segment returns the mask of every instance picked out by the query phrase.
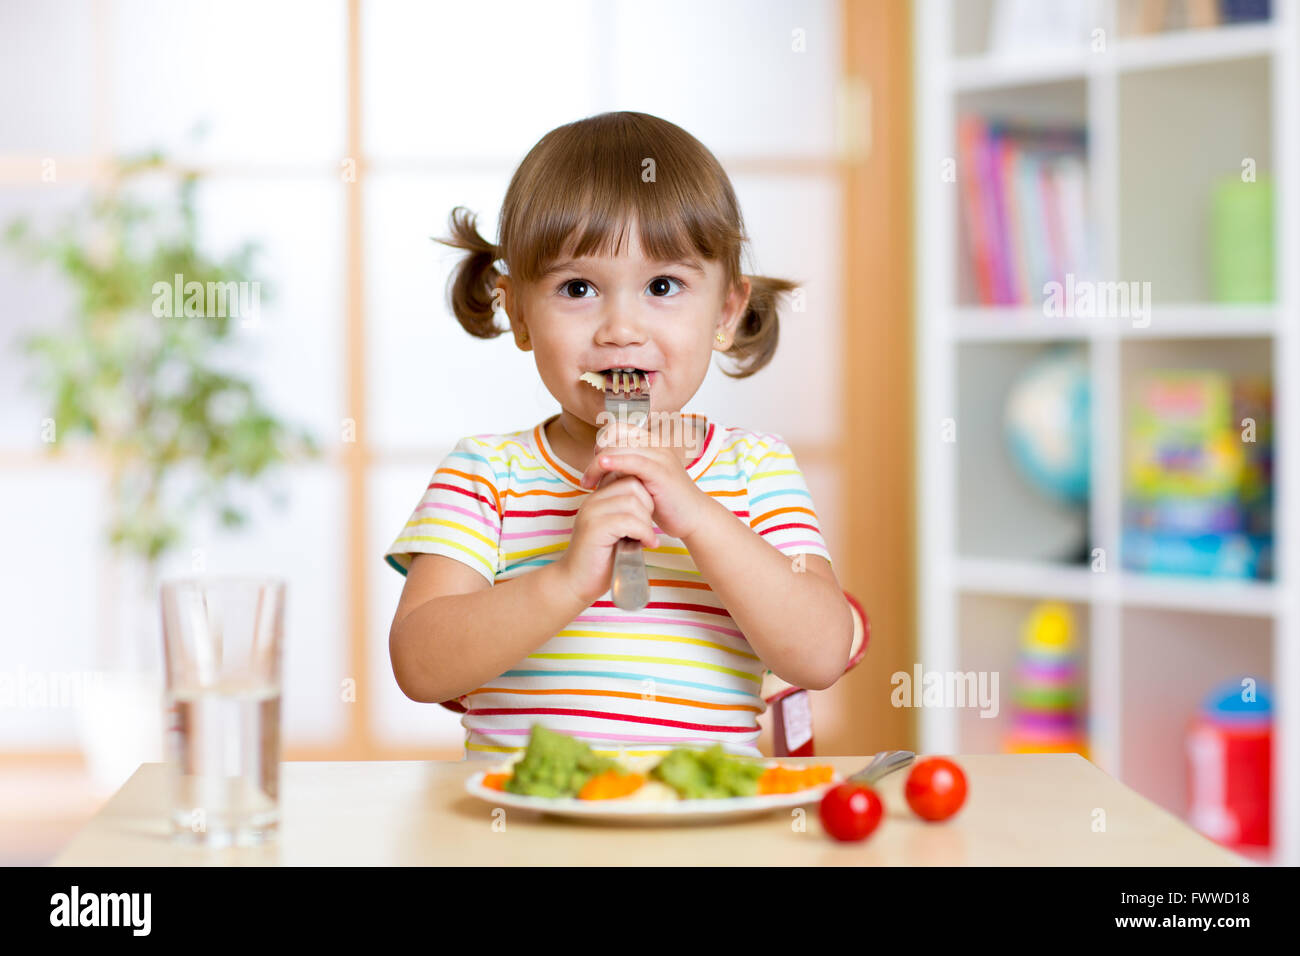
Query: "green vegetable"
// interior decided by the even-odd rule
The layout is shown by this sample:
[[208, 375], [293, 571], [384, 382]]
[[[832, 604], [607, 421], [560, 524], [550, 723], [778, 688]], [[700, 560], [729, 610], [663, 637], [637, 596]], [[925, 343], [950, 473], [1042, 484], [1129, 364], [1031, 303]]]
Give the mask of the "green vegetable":
[[676, 748], [668, 753], [650, 772], [652, 776], [676, 790], [681, 797], [690, 799], [750, 796], [757, 794], [758, 780], [765, 769], [764, 765], [727, 754], [719, 743], [705, 750]]
[[[33, 442], [38, 428], [47, 453], [57, 453], [83, 439], [104, 462], [108, 488], [99, 513], [109, 546], [119, 556], [138, 559], [145, 580], [154, 580], [167, 559], [188, 543], [192, 520], [205, 512], [225, 527], [237, 527], [247, 519], [248, 491], [266, 485], [277, 508], [288, 502], [284, 489], [268, 482], [278, 467], [317, 457], [326, 446], [309, 431], [283, 423], [256, 382], [239, 371], [245, 354], [279, 330], [270, 322], [263, 334], [241, 330], [236, 318], [257, 319], [239, 312], [248, 289], [258, 310], [271, 291], [255, 244], [246, 242], [226, 254], [212, 253], [204, 240], [212, 231], [199, 215], [199, 175], [153, 153], [111, 162], [108, 176], [47, 232], [23, 218], [0, 230], [0, 251], [11, 247], [27, 265], [49, 267], [70, 304], [62, 322], [16, 340], [31, 361], [31, 384], [37, 391], [40, 409], [26, 426]], [[186, 298], [182, 310], [173, 287], [207, 289], [207, 298]]]
[[586, 743], [535, 724], [531, 728], [529, 743], [524, 757], [514, 765], [512, 774], [504, 785], [506, 791], [518, 794], [545, 797], [560, 797], [575, 796], [592, 776], [606, 770], [616, 768], [617, 764], [613, 759], [596, 755]]

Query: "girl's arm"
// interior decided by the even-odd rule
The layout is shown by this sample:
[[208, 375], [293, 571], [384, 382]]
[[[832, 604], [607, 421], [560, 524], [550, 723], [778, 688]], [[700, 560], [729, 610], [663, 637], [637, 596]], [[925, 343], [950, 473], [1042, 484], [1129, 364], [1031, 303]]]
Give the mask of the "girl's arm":
[[652, 498], [636, 479], [613, 480], [583, 499], [579, 505], [568, 545], [553, 562], [493, 585], [466, 563], [438, 554], [420, 553], [412, 561], [390, 632], [390, 657], [397, 682], [408, 698], [423, 702], [440, 702], [461, 696], [504, 673], [568, 625], [608, 589], [615, 546], [622, 537], [635, 537], [649, 548], [658, 544], [651, 519]]
[[492, 586], [475, 570], [454, 559], [435, 554], [417, 554], [412, 562], [390, 632], [390, 657], [397, 684], [411, 700], [430, 703], [454, 699], [481, 686], [509, 669], [560, 631], [590, 604], [575, 594], [555, 562]]
[[828, 561], [820, 556], [806, 554], [798, 565], [740, 520], [718, 500], [709, 496], [695, 529], [682, 538], [694, 562], [764, 663], [780, 678], [796, 686], [816, 690], [831, 686], [847, 668], [853, 633], [853, 614]]
[[582, 477], [583, 487], [596, 487], [605, 473], [612, 471], [635, 477], [651, 496], [655, 519], [665, 532], [683, 541], [695, 564], [765, 664], [781, 679], [808, 689], [823, 689], [833, 684], [847, 668], [853, 633], [853, 614], [827, 559], [810, 554], [797, 564], [716, 499], [701, 489], [688, 474], [678, 448], [632, 441], [639, 435], [630, 425], [610, 425], [607, 446], [595, 458]]

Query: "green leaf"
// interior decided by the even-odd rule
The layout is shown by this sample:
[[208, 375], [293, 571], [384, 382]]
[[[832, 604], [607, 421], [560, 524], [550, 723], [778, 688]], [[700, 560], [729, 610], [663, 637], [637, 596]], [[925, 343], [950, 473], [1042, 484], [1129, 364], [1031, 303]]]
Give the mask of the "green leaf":
[[[154, 284], [180, 274], [189, 282], [259, 282], [260, 300], [270, 299], [273, 282], [257, 266], [263, 247], [253, 238], [243, 240], [231, 251], [217, 256], [200, 247], [196, 198], [201, 178], [195, 170], [170, 168], [163, 154], [153, 151], [119, 159], [108, 182], [55, 227], [40, 235], [24, 217], [6, 224], [3, 236], [7, 250], [22, 260], [54, 267], [77, 307], [58, 330], [27, 334], [16, 345], [30, 368], [31, 385], [54, 419], [60, 446], [71, 436], [85, 435], [117, 464], [106, 532], [110, 546], [154, 562], [183, 541], [183, 525], [199, 507], [212, 507], [223, 525], [236, 528], [247, 523], [243, 512], [224, 501], [224, 491], [239, 477], [255, 477], [298, 454], [319, 454], [314, 438], [271, 415], [254, 385], [229, 367], [238, 342], [230, 318], [159, 318], [153, 315]], [[225, 393], [244, 397], [244, 412], [228, 425], [212, 420], [209, 399]], [[145, 177], [170, 176], [173, 188], [167, 197], [144, 199], [135, 187]], [[198, 472], [199, 488], [178, 505], [168, 490], [187, 467]]]

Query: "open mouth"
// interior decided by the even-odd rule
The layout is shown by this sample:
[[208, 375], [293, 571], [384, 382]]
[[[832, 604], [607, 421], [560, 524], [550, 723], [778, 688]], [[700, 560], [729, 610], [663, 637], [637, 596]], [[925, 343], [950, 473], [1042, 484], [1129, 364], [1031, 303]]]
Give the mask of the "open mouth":
[[632, 367], [619, 367], [601, 370], [584, 372], [578, 380], [588, 383], [603, 394], [606, 386], [607, 374], [617, 371], [639, 371], [646, 375], [647, 381], [651, 388], [656, 384], [659, 375], [657, 371], [641, 369], [636, 369]]

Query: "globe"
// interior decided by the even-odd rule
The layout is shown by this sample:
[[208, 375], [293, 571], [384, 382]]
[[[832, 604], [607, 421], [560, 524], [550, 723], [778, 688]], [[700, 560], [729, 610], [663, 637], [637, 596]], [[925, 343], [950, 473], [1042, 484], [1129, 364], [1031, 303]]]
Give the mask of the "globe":
[[1013, 382], [1008, 393], [1004, 410], [1004, 430], [1010, 457], [1016, 469], [1034, 490], [1053, 501], [1070, 506], [1084, 505], [1088, 499], [1090, 479], [1090, 386], [1087, 353], [1079, 347], [1057, 347], [1029, 365]]

